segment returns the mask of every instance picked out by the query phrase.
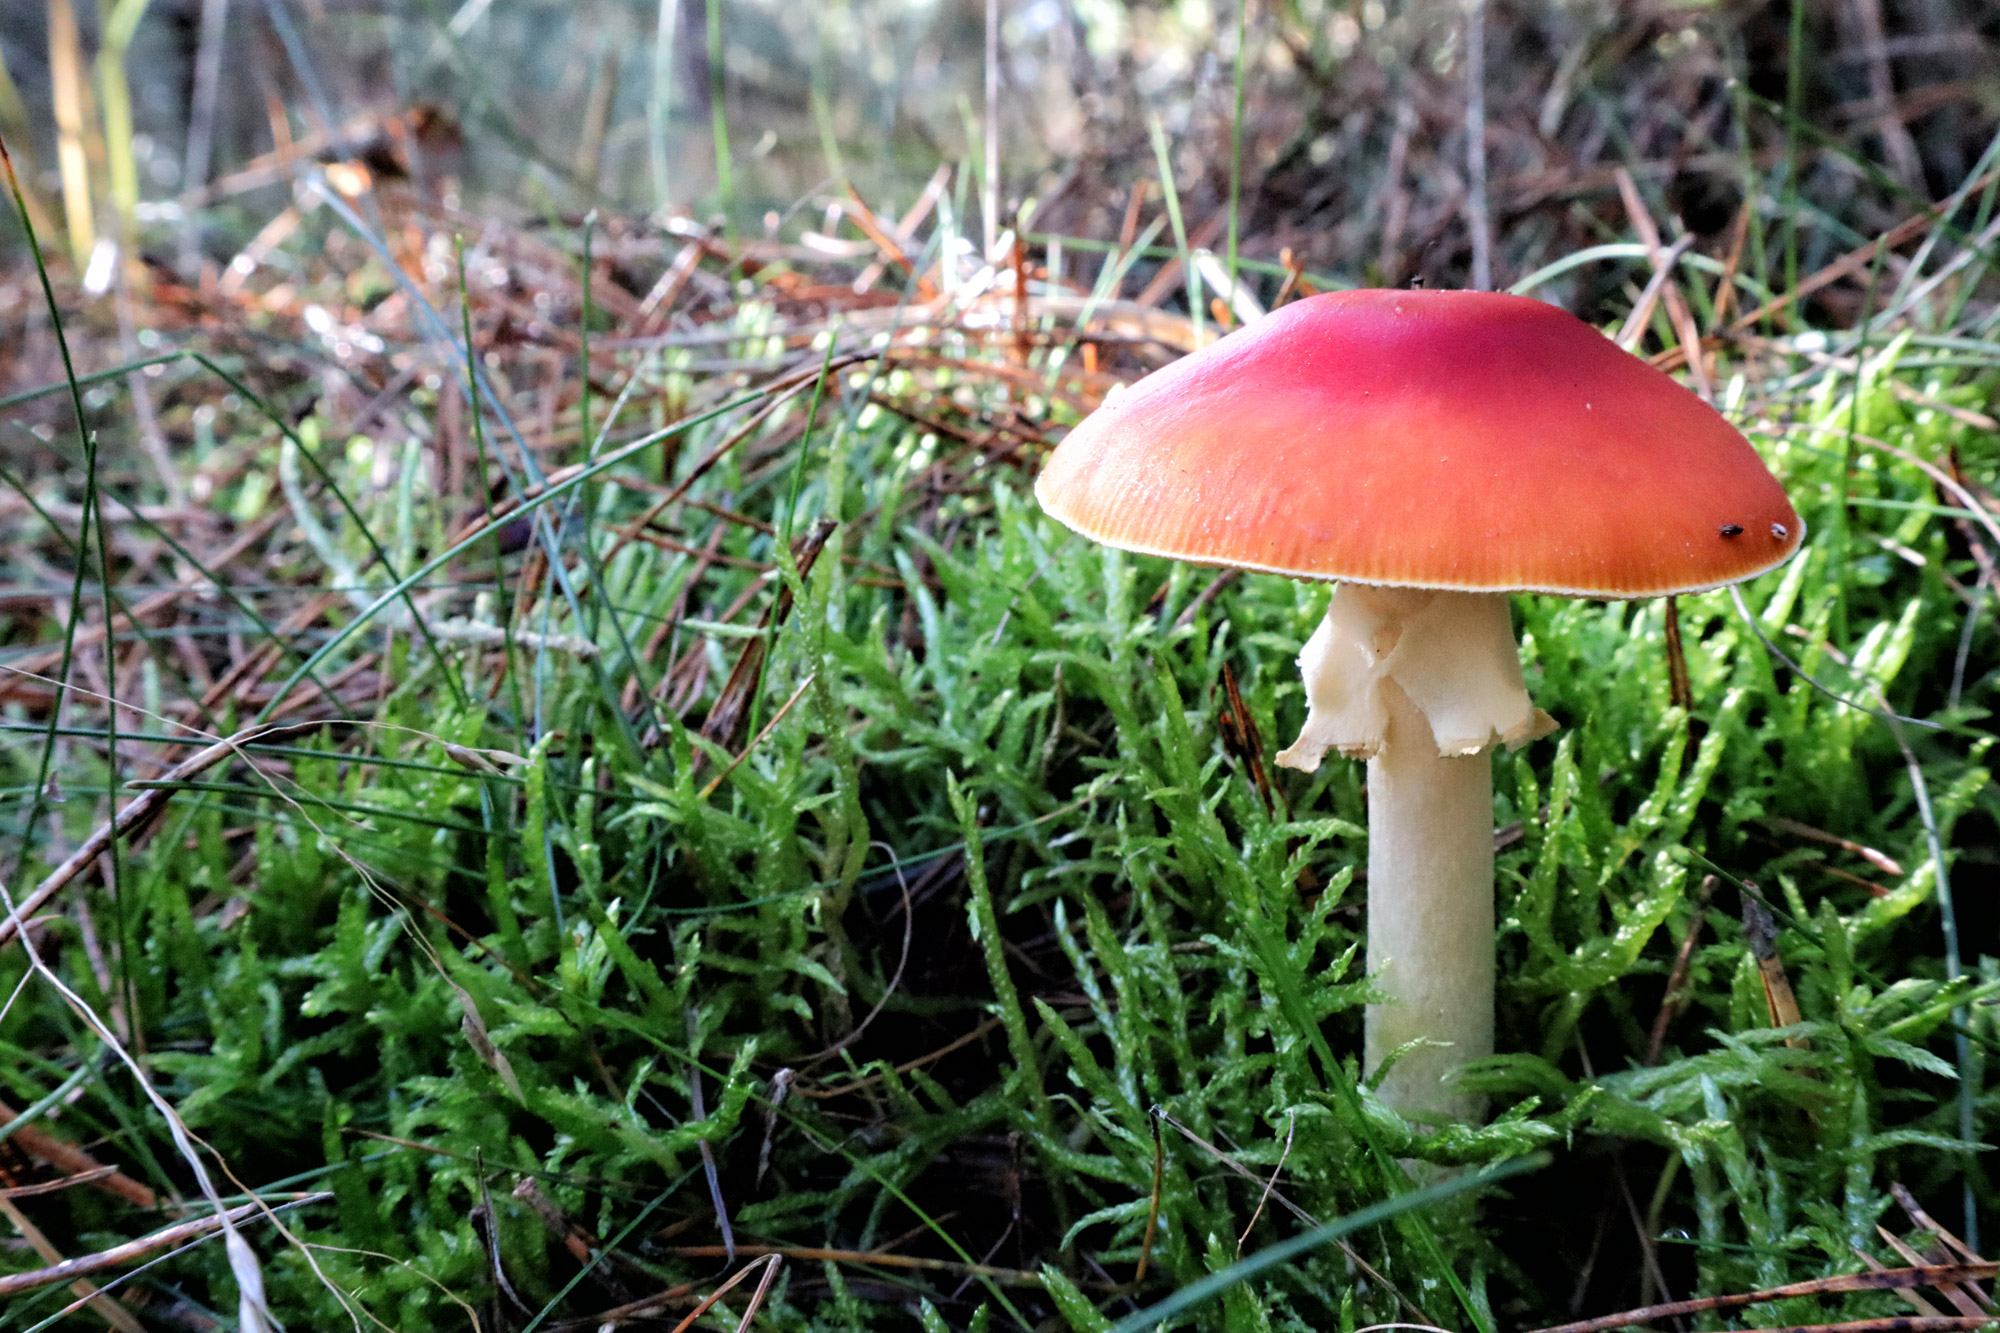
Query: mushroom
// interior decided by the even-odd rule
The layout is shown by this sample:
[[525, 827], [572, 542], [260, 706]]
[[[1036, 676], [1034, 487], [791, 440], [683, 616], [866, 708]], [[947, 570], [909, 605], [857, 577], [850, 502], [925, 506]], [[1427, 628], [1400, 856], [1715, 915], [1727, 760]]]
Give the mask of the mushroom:
[[1368, 761], [1367, 966], [1382, 1000], [1366, 1010], [1364, 1068], [1371, 1073], [1401, 1051], [1378, 1089], [1385, 1103], [1421, 1117], [1478, 1120], [1483, 1102], [1454, 1086], [1458, 1069], [1493, 1050], [1494, 926], [1491, 749], [1543, 737], [1557, 725], [1527, 697], [1506, 598], [1513, 591], [1622, 600], [1711, 589], [1771, 570], [1798, 550], [1804, 526], [1750, 443], [1702, 400], [1565, 311], [1523, 296], [1458, 291], [1362, 290], [1322, 295], [1290, 304], [1115, 394], [1056, 447], [1035, 487], [1045, 511], [1091, 539], [1132, 551], [1339, 583], [1299, 659], [1309, 708], [1302, 732], [1277, 762], [1310, 772], [1330, 749]]

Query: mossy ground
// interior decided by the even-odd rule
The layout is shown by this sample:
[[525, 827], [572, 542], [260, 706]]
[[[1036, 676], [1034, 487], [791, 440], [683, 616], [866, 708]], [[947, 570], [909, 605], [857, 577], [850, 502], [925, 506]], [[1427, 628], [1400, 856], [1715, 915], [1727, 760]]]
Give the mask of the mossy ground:
[[[34, 942], [244, 1191], [332, 1195], [250, 1227], [276, 1312], [295, 1328], [593, 1328], [603, 1311], [667, 1291], [666, 1327], [758, 1246], [785, 1254], [758, 1328], [1102, 1327], [1309, 1226], [1542, 1150], [1540, 1169], [1363, 1230], [1176, 1316], [1181, 1328], [1349, 1330], [1394, 1319], [1481, 1330], [1853, 1271], [1904, 1184], [1947, 1226], [1997, 1219], [1983, 1148], [1996, 1125], [1995, 623], [1973, 550], [1994, 535], [1919, 462], [1989, 484], [1999, 458], [1990, 327], [1774, 340], [1723, 368], [1722, 401], [1763, 447], [1811, 528], [1798, 559], [1741, 590], [1756, 626], [1840, 701], [1775, 659], [1724, 591], [1679, 602], [1694, 707], [1671, 705], [1662, 605], [1516, 598], [1530, 689], [1563, 730], [1497, 762], [1502, 1053], [1476, 1070], [1492, 1123], [1425, 1134], [1377, 1103], [1358, 1078], [1365, 815], [1359, 766], [1336, 761], [1308, 778], [1267, 767], [1305, 712], [1293, 659], [1324, 605], [1324, 588], [1131, 557], [1089, 545], [1042, 516], [1027, 489], [1045, 439], [1076, 417], [1048, 362], [960, 330], [921, 357], [825, 361], [751, 300], [698, 351], [612, 353], [619, 381], [590, 390], [550, 484], [494, 525], [447, 493], [421, 420], [342, 436], [310, 408], [296, 427], [214, 375], [256, 376], [254, 356], [171, 364], [159, 389], [205, 405], [207, 507], [278, 535], [226, 569], [103, 500], [113, 559], [82, 566], [86, 631], [104, 573], [126, 605], [178, 585], [181, 611], [120, 623], [114, 660], [80, 638], [78, 686], [118, 693], [116, 767], [91, 696], [57, 718], [30, 693], [5, 705], [18, 897], [144, 781], [185, 755], [182, 724], [229, 736], [278, 704], [325, 722], [190, 779], [145, 836], [47, 905]], [[14, 943], [0, 954], [0, 1097], [21, 1108], [74, 1081], [50, 1128], [196, 1213], [203, 1207], [161, 1116]], [[162, 1327], [228, 1326], [237, 1299], [220, 1243], [169, 1256], [115, 1290]], [[63, 1254], [97, 1251], [172, 1220], [86, 1187], [32, 1200], [35, 1219]], [[47, 507], [13, 516], [15, 579], [75, 571], [75, 523]], [[1800, 1021], [1779, 1027], [1742, 922], [1748, 884], [1760, 886]], [[1785, 1301], [1728, 1318], [1766, 1326], [1896, 1313], [1894, 1296]], [[62, 642], [46, 600], [8, 622], [19, 661]], [[13, 1300], [0, 1322], [34, 1328], [72, 1297], [62, 1286]], [[120, 452], [87, 479], [119, 499], [145, 490]], [[1962, 978], [1947, 961], [1940, 873], [1951, 870]], [[1692, 953], [1657, 1053], [1652, 1038], [1682, 941]], [[88, 504], [95, 498], [54, 470], [21, 493]], [[201, 688], [260, 652], [254, 690]], [[86, 475], [73, 422], [45, 447]], [[80, 407], [109, 433], [128, 409], [110, 397]], [[477, 445], [521, 465], [501, 420]], [[796, 393], [759, 390], [782, 361]], [[1268, 805], [1246, 759], [1265, 756]]]

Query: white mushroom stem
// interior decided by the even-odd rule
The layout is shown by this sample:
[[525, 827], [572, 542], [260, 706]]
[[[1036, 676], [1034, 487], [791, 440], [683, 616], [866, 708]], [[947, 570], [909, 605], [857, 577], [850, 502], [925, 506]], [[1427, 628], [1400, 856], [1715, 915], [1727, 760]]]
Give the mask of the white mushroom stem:
[[1342, 584], [1300, 657], [1309, 703], [1309, 716], [1298, 740], [1278, 757], [1279, 764], [1310, 771], [1330, 749], [1369, 760], [1368, 968], [1385, 1000], [1366, 1011], [1365, 1069], [1370, 1073], [1411, 1041], [1430, 1043], [1404, 1052], [1381, 1084], [1381, 1097], [1399, 1110], [1475, 1121], [1484, 1112], [1481, 1098], [1453, 1090], [1452, 1077], [1467, 1061], [1493, 1053], [1494, 945], [1491, 746], [1524, 743], [1555, 728], [1526, 695], [1504, 595]]
[[1379, 1087], [1384, 1101], [1400, 1110], [1441, 1113], [1467, 1122], [1482, 1118], [1483, 1099], [1452, 1090], [1449, 1079], [1466, 1061], [1493, 1053], [1495, 969], [1491, 761], [1486, 754], [1440, 757], [1425, 718], [1392, 679], [1381, 686], [1389, 704], [1388, 743], [1367, 765], [1369, 819], [1367, 967], [1388, 1002], [1369, 1006], [1365, 1015], [1364, 1069], [1372, 1074], [1388, 1056], [1412, 1041], [1431, 1043], [1405, 1051]]

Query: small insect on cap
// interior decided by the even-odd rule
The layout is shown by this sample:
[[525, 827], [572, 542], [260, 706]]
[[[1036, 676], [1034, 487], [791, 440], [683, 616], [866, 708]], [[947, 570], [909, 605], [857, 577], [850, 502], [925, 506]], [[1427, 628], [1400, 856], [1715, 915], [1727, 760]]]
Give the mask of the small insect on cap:
[[1052, 516], [1097, 541], [1131, 550], [1312, 578], [1474, 591], [1526, 591], [1617, 598], [1697, 591], [1743, 580], [1781, 564], [1799, 547], [1804, 525], [1748, 440], [1698, 397], [1568, 313], [1525, 296], [1457, 291], [1356, 290], [1302, 299], [1149, 376], [1104, 404], [1057, 446], [1037, 484], [1037, 497]]

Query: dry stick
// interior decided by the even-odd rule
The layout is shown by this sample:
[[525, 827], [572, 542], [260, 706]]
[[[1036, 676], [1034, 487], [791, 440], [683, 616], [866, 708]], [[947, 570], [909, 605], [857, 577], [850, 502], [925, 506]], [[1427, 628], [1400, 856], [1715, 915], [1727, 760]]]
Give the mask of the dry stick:
[[1225, 748], [1246, 770], [1252, 785], [1266, 809], [1267, 815], [1275, 819], [1277, 806], [1274, 789], [1263, 763], [1263, 744], [1254, 720], [1243, 701], [1238, 680], [1232, 668], [1225, 661], [1220, 677], [1224, 700], [1218, 719], [1218, 729]]
[[[1982, 1257], [1956, 1235], [1931, 1218], [1900, 1181], [1890, 1183], [1891, 1193], [1914, 1223], [1937, 1238], [1951, 1251], [1971, 1262], [1983, 1262]], [[1956, 1285], [1959, 1289], [1965, 1291], [1983, 1307], [1991, 1308], [1994, 1303], [1993, 1298], [1975, 1282], [1970, 1280]]]
[[[671, 605], [641, 649], [641, 660], [649, 667], [661, 648], [680, 628], [690, 596], [715, 559], [726, 532], [724, 525], [717, 524], [712, 529], [705, 547], [696, 552], [696, 559], [680, 586]], [[675, 670], [680, 663], [672, 661], [653, 689], [654, 698], [662, 702], [666, 701]], [[622, 705], [629, 713], [637, 703], [637, 695], [644, 682], [636, 672], [627, 685]]]
[[[1961, 1315], [1979, 1316], [1984, 1313], [1979, 1302], [1961, 1286], [1954, 1284], [1940, 1287], [1939, 1291]], [[1920, 1266], [1930, 1261], [1926, 1256], [1905, 1243], [1887, 1228], [1877, 1224], [1876, 1228], [1879, 1238], [1909, 1264]], [[1942, 1314], [1934, 1308], [1923, 1313], [1934, 1315]], [[1871, 1263], [1870, 1268], [1879, 1266]]]
[[[1683, 295], [1669, 274], [1661, 293], [1678, 340], [1686, 355], [1688, 367], [1698, 393], [1705, 399], [1712, 397], [1712, 387], [1701, 352], [1701, 334]], [[1621, 165], [1614, 174], [1624, 206], [1656, 270], [1672, 270], [1680, 250], [1671, 251], [1664, 245], [1658, 229], [1645, 205], [1629, 172]]]
[[[272, 639], [260, 648], [233, 663], [223, 675], [215, 680], [201, 698], [200, 706], [204, 714], [222, 703], [232, 692], [237, 692], [238, 702], [244, 702], [244, 691], [263, 681], [284, 654], [283, 639], [302, 632], [327, 611], [342, 600], [339, 593], [325, 593], [314, 599], [278, 625]], [[328, 684], [326, 698], [338, 707], [339, 701]]]
[[1864, 877], [1842, 870], [1837, 867], [1821, 863], [1816, 868], [1821, 873], [1865, 889], [1875, 898], [1889, 897], [1892, 891], [1888, 888]]
[[[112, 1167], [100, 1163], [88, 1152], [31, 1126], [24, 1126], [9, 1133], [7, 1137], [29, 1156], [46, 1164], [72, 1173], [67, 1183], [91, 1183], [94, 1187], [148, 1210], [158, 1206], [157, 1196], [151, 1188]], [[10, 1108], [0, 1103], [0, 1126], [12, 1123], [19, 1115]]]
[[[144, 633], [148, 627], [146, 622], [157, 613], [185, 600], [189, 595], [187, 591], [176, 589], [153, 594], [129, 609], [116, 611], [110, 620], [113, 633], [133, 632]], [[10, 665], [12, 670], [22, 673], [42, 673], [61, 661], [61, 649], [57, 647], [44, 650], [37, 654], [20, 658]], [[95, 645], [104, 638], [106, 631], [104, 621], [87, 625], [79, 625], [72, 640], [72, 651]], [[67, 597], [67, 591], [50, 589], [47, 598]]]
[[[1139, 307], [1150, 308], [1156, 306], [1175, 290], [1182, 280], [1182, 264], [1178, 253], [1165, 262], [1133, 302]], [[1225, 226], [1226, 214], [1217, 213], [1202, 224], [1188, 239], [1189, 252], [1210, 245]]]
[[[953, 175], [953, 166], [948, 163], [941, 163], [913, 204], [896, 222], [894, 235], [906, 238], [913, 237], [941, 198]], [[858, 294], [866, 294], [886, 271], [886, 261], [879, 260], [869, 265], [854, 281], [851, 289]], [[932, 269], [941, 272], [949, 257], [940, 255]]]
[[[1000, 1250], [1021, 1223], [1020, 1202], [1020, 1192], [1018, 1182], [1018, 1155], [1014, 1165], [1010, 1169], [1010, 1178], [1014, 1184], [1005, 1192], [1011, 1200], [1011, 1216], [1008, 1224], [977, 1262], [980, 1266], [988, 1263]], [[957, 1303], [976, 1278], [968, 1273], [946, 1297], [949, 1302]]]
[[693, 798], [697, 801], [708, 801], [722, 785], [722, 780], [736, 772], [736, 766], [750, 758], [750, 752], [764, 744], [764, 739], [784, 720], [784, 716], [792, 710], [792, 706], [796, 704], [818, 673], [808, 673], [791, 697], [784, 702], [784, 707], [771, 715], [769, 720], [736, 758], [732, 760], [726, 769], [708, 781], [707, 785]]
[[[846, 191], [853, 206], [846, 212], [887, 260], [905, 271], [917, 284], [920, 301], [928, 302], [935, 300], [939, 294], [935, 286], [926, 275], [917, 272], [902, 245], [887, 230], [850, 184]], [[866, 291], [857, 279], [856, 291]]]
[[43, 1195], [62, 1191], [77, 1185], [98, 1182], [118, 1173], [118, 1167], [105, 1165], [56, 1180], [27, 1185], [0, 1188], [0, 1199], [15, 1199]]
[[1164, 1115], [1163, 1109], [1156, 1105], [1150, 1110], [1155, 1150], [1152, 1188], [1149, 1198], [1149, 1207], [1141, 1252], [1132, 1284], [1136, 1288], [1145, 1278], [1156, 1233], [1162, 1197], [1164, 1157], [1164, 1141], [1161, 1126]]
[[668, 269], [641, 303], [639, 314], [643, 317], [638, 332], [641, 337], [652, 335], [665, 328], [674, 306], [685, 289], [705, 252], [705, 247], [702, 241], [693, 241], [684, 245]]
[[51, 88], [61, 188], [66, 217], [66, 238], [75, 268], [83, 270], [92, 256], [95, 231], [86, 144], [87, 137], [86, 82], [78, 23], [71, 0], [48, 0], [46, 24]]
[[1296, 1112], [1288, 1112], [1288, 1123], [1287, 1132], [1279, 1163], [1275, 1167], [1262, 1192], [1250, 1219], [1239, 1235], [1236, 1256], [1240, 1261], [1243, 1244], [1259, 1219], [1282, 1171], [1293, 1145], [1296, 1125]]
[[501, 525], [551, 489], [567, 482], [585, 470], [587, 464], [578, 463], [556, 469], [544, 475], [543, 479], [524, 488], [518, 497], [511, 496], [489, 508], [449, 536], [447, 544], [456, 545], [485, 530]]
[[[113, 839], [144, 827], [174, 794], [170, 788], [165, 786], [148, 788], [127, 805], [115, 818], [98, 827], [69, 858], [56, 868], [33, 890], [27, 894], [4, 921], [0, 921], [0, 946], [16, 935], [37, 909], [112, 846]], [[178, 784], [201, 773], [239, 752], [245, 744], [294, 738], [321, 727], [321, 722], [275, 726], [257, 725], [209, 745], [159, 778], [162, 784]]]
[[596, 1263], [593, 1254], [611, 1261], [622, 1261], [623, 1257], [614, 1250], [604, 1248], [594, 1235], [566, 1217], [562, 1210], [542, 1191], [535, 1177], [528, 1176], [518, 1181], [512, 1192], [512, 1197], [525, 1204], [538, 1216], [548, 1233], [557, 1239], [574, 1259], [588, 1268]]
[[1649, 1037], [1645, 1066], [1652, 1067], [1658, 1064], [1669, 1028], [1691, 999], [1692, 993], [1684, 990], [1692, 959], [1704, 921], [1704, 914], [1719, 882], [1717, 876], [1709, 874], [1704, 876], [1698, 890], [1696, 908], [1685, 932], [1668, 977], [1661, 1004]]
[[[1649, 1323], [1665, 1318], [1735, 1308], [1787, 1298], [1867, 1291], [1896, 1291], [1968, 1280], [1989, 1279], [2000, 1274], [2000, 1263], [1984, 1262], [1894, 1269], [1809, 1280], [1747, 1293], [1733, 1293], [1650, 1306], [1606, 1316], [1538, 1329], [1533, 1333], [1605, 1333], [1631, 1325]], [[1866, 1321], [1885, 1328], [1898, 1327], [1915, 1330], [1930, 1323], [1924, 1320]], [[1965, 1320], [1950, 1320], [1950, 1328], [1977, 1327], [1975, 1323]]]
[[520, 1297], [505, 1272], [496, 1221], [497, 1215], [493, 1207], [482, 1153], [475, 1152], [481, 1203], [472, 1210], [471, 1219], [483, 1243], [491, 1275], [498, 1290], [520, 1313], [532, 1315], [533, 1311]]
[[664, 1307], [688, 1299], [699, 1285], [691, 1282], [678, 1285], [652, 1295], [601, 1312], [589, 1318], [545, 1325], [549, 1333], [581, 1333], [607, 1327], [615, 1328], [626, 1322], [635, 1322], [657, 1316]]
[[[1006, 383], [1010, 387], [1031, 395], [1055, 398], [1086, 413], [1098, 405], [1096, 399], [1087, 397], [1088, 387], [1077, 380], [1048, 384], [1041, 372], [1010, 363], [998, 363], [931, 353], [920, 347], [898, 346], [880, 353], [881, 360], [903, 368], [949, 371]], [[1183, 351], [1195, 350], [1191, 336], [1185, 344], [1175, 344]], [[1186, 321], [1170, 317], [1168, 322], [1186, 326]], [[1178, 261], [1169, 259], [1166, 265], [1173, 266]], [[1212, 230], [1219, 230], [1219, 222], [1212, 224]]]
[[[1947, 710], [1955, 711], [1961, 703], [1966, 672], [1984, 598], [1996, 582], [1982, 564], [1981, 576], [1975, 583], [1961, 630], [1947, 698]], [[1972, 531], [1971, 525], [1959, 519], [1960, 530], [1969, 536]], [[1974, 551], [1981, 551], [1977, 542], [1972, 542]]]
[[[136, 1240], [44, 1269], [0, 1277], [0, 1297], [9, 1296], [124, 1265], [154, 1250], [203, 1236], [224, 1226], [248, 1219], [265, 1208], [267, 1204], [260, 1200], [238, 1206], [221, 1215], [213, 1214], [171, 1226]], [[331, 1192], [315, 1192], [295, 1201], [299, 1205], [321, 1202], [335, 1197]]]
[[[918, 1269], [987, 1278], [1018, 1285], [1042, 1286], [1042, 1279], [1038, 1272], [883, 1252], [792, 1246], [738, 1245], [738, 1256], [759, 1259], [777, 1257], [806, 1261], [826, 1261], [898, 1268]], [[724, 1249], [720, 1245], [668, 1246], [668, 1253], [687, 1258], [722, 1258]]]
[[1692, 245], [1693, 236], [1683, 236], [1656, 260], [1653, 273], [1617, 337], [1618, 343], [1628, 351], [1634, 351], [1643, 337], [1654, 310], [1664, 292], [1671, 290], [1672, 270], [1684, 251]]
[[999, 145], [999, 55], [1000, 35], [999, 0], [985, 0], [984, 86], [985, 114], [982, 130], [984, 166], [981, 196], [983, 234], [982, 257], [990, 264], [998, 232], [1000, 156]]
[[1712, 298], [1712, 327], [1719, 326], [1725, 321], [1736, 294], [1736, 279], [1745, 250], [1755, 197], [1746, 197], [1733, 225], [1729, 249]]
[[1176, 617], [1172, 627], [1176, 630], [1189, 626], [1202, 609], [1241, 575], [1242, 569], [1232, 567], [1217, 574]]
[[1016, 231], [1010, 257], [1014, 280], [1014, 291], [1010, 314], [1013, 339], [1012, 353], [1017, 363], [1026, 366], [1035, 342], [1030, 330], [1028, 320], [1029, 295], [1025, 243]]
[[1905, 873], [1904, 868], [1896, 861], [1879, 850], [1806, 824], [1780, 816], [1763, 816], [1761, 822], [1778, 831], [1809, 840], [1836, 847], [1856, 855], [1890, 875], [1900, 876]]
[[[737, 1327], [736, 1333], [747, 1333], [757, 1313], [770, 1290], [782, 1261], [781, 1257], [773, 1256], [770, 1264], [759, 1281]], [[691, 1314], [682, 1327], [691, 1324], [695, 1316]]]
[[[371, 651], [362, 655], [325, 680], [329, 700], [335, 708], [345, 710], [361, 703], [379, 703], [379, 680], [374, 686], [363, 680], [358, 689], [344, 696], [337, 691], [378, 664], [382, 658], [379, 653]], [[266, 722], [274, 722], [288, 714], [297, 712], [315, 701], [314, 684], [303, 683], [291, 694], [279, 700], [273, 686], [263, 697], [268, 700]], [[253, 704], [258, 697], [255, 693], [246, 693], [244, 702]]]
[[1664, 1298], [1671, 1298], [1671, 1292], [1660, 1262], [1656, 1237], [1657, 1227], [1649, 1228], [1640, 1210], [1623, 1165], [1623, 1155], [1621, 1150], [1612, 1156], [1612, 1170], [1615, 1187], [1625, 1205], [1641, 1249], [1642, 1267], [1641, 1299], [1646, 1299], [1655, 1290]]
[[635, 540], [670, 553], [698, 557], [704, 564], [711, 563], [726, 567], [750, 570], [759, 574], [767, 574], [776, 567], [772, 563], [749, 558], [719, 554], [643, 528], [631, 535]]
[[1665, 598], [1664, 621], [1670, 688], [1670, 704], [1684, 710], [1692, 710], [1694, 703], [1683, 646], [1677, 596], [1669, 595]]
[[1953, 1317], [1901, 1317], [1891, 1316], [1832, 1324], [1785, 1326], [1747, 1329], [1741, 1333], [1953, 1333], [1960, 1330], [1966, 1333], [1990, 1327], [1995, 1321], [1990, 1315], [1977, 1318]]
[[1973, 557], [1981, 572], [1981, 581], [1989, 588], [2000, 588], [2000, 562], [1996, 562], [1995, 554], [1987, 549], [1981, 541], [1974, 539], [1976, 530], [1970, 520], [1959, 518], [1953, 521], [1964, 537]]
[[1272, 301], [1271, 309], [1275, 310], [1288, 302], [1295, 294], [1304, 275], [1304, 261], [1298, 258], [1290, 247], [1282, 247], [1279, 257], [1286, 274]]
[[[1945, 1317], [1941, 1311], [1927, 1300], [1911, 1291], [1903, 1291], [1898, 1293], [1902, 1300], [1923, 1317]], [[1877, 1272], [1886, 1271], [1888, 1266], [1882, 1263], [1857, 1244], [1850, 1248], [1870, 1271]], [[1885, 1235], [1889, 1234], [1878, 1226], [1878, 1231]]]
[[[700, 735], [726, 750], [733, 745], [757, 695], [773, 641], [790, 614], [793, 604], [792, 587], [788, 584], [781, 587], [777, 596], [758, 619], [757, 636], [746, 642], [700, 729]], [[794, 542], [792, 554], [801, 580], [809, 575], [827, 539], [836, 526], [833, 520], [821, 518]], [[732, 770], [743, 756], [739, 755], [729, 766]], [[755, 742], [742, 753], [747, 754]]]
[[[1135, 182], [1129, 195], [1121, 224], [1117, 253], [1122, 254], [1128, 253], [1132, 248], [1137, 236], [1140, 218], [1149, 182], [1146, 178], [1142, 178]], [[1118, 288], [1114, 287], [1110, 295], [1113, 300], [1117, 298]], [[1124, 275], [1120, 273], [1120, 287]]]
[[[725, 521], [725, 525], [716, 525], [714, 541], [726, 532], [726, 524], [741, 525], [768, 537], [777, 535], [777, 528], [764, 520], [706, 501], [683, 496], [680, 503], [687, 508], [703, 511]], [[856, 580], [870, 586], [903, 586], [893, 566], [844, 553], [840, 558], [843, 565], [872, 572], [894, 582], [870, 582], [865, 578]], [[955, 437], [964, 433], [947, 423], [935, 421], [878, 396], [870, 394], [870, 400], [885, 410], [904, 416], [922, 426]], [[747, 568], [767, 573], [777, 567], [775, 563], [744, 558], [717, 556], [713, 562]], [[619, 483], [623, 488], [654, 494], [669, 494], [673, 487], [621, 476]], [[678, 549], [687, 554], [704, 555], [706, 550], [681, 544], [677, 547], [668, 545], [650, 533], [640, 533], [639, 538], [670, 549]], [[681, 529], [669, 527], [666, 531], [675, 532]]]
[[[101, 1291], [92, 1283], [78, 1276], [71, 1283], [71, 1291], [110, 1325], [124, 1333], [145, 1333], [145, 1329], [117, 1299]], [[5, 1216], [29, 1245], [46, 1260], [53, 1261], [55, 1268], [41, 1271], [54, 1271], [66, 1266], [57, 1249], [31, 1220], [8, 1197], [0, 1197], [0, 1214]]]
[[[132, 405], [141, 448], [155, 467], [170, 507], [180, 508], [186, 505], [186, 492], [160, 424], [149, 382], [143, 370], [135, 369], [126, 374], [127, 393]], [[127, 360], [137, 360], [140, 354], [135, 335], [130, 276], [126, 266], [136, 256], [126, 256], [126, 263], [119, 265], [114, 292], [114, 306], [118, 325], [121, 355]]]
[[[916, 408], [879, 393], [872, 393], [867, 397], [870, 403], [923, 429], [954, 440], [979, 451], [990, 461], [1009, 461], [1020, 451], [1021, 444], [1001, 445], [1001, 437], [1010, 433], [1020, 436], [1026, 443], [1046, 446], [1047, 439], [1037, 432], [1025, 431], [1011, 423], [983, 418], [978, 423], [986, 428], [984, 434], [975, 433], [970, 427], [961, 426], [939, 417], [931, 416]], [[911, 484], [923, 485], [938, 471], [936, 465]]]
[[1890, 1192], [1914, 1223], [1936, 1236], [1953, 1251], [1970, 1263], [1982, 1263], [1987, 1262], [1957, 1236], [1930, 1217], [1904, 1185], [1900, 1181], [1891, 1183]]
[[[1773, 1028], [1787, 1028], [1797, 1025], [1802, 1019], [1793, 990], [1776, 947], [1776, 926], [1774, 916], [1759, 894], [1745, 893], [1742, 900], [1742, 918], [1744, 935], [1760, 975], [1767, 1003], [1768, 1016]], [[1811, 1048], [1806, 1038], [1794, 1036], [1784, 1039], [1788, 1048], [1804, 1050]]]
[[1477, 291], [1492, 289], [1492, 228], [1488, 203], [1487, 176], [1485, 89], [1485, 58], [1486, 0], [1470, 0], [1465, 4], [1464, 33], [1466, 92], [1467, 177], [1466, 208], [1471, 247], [1471, 286]]
[[960, 1217], [962, 1209], [951, 1209], [908, 1229], [904, 1232], [875, 1246], [876, 1251], [888, 1253], [898, 1253], [903, 1245], [919, 1238]]

